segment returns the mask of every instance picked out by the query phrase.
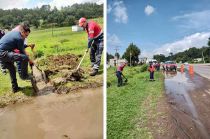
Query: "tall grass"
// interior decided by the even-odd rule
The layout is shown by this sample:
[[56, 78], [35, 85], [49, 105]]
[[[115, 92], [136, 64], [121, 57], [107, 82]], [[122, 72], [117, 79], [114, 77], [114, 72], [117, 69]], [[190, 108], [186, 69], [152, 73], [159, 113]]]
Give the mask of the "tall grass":
[[149, 82], [149, 72], [140, 72], [141, 68], [139, 67], [126, 67], [124, 71], [124, 75], [128, 78], [128, 82], [125, 86], [121, 87], [117, 87], [117, 79], [114, 73], [116, 68], [109, 68], [107, 74], [107, 79], [109, 86], [107, 89], [107, 135], [108, 139], [119, 139], [136, 138], [141, 139], [152, 138], [151, 132], [147, 127], [148, 118], [147, 115], [147, 110], [144, 104], [149, 100], [151, 105], [155, 107], [158, 97], [162, 95], [163, 89], [163, 75], [157, 71], [155, 74], [156, 82]]

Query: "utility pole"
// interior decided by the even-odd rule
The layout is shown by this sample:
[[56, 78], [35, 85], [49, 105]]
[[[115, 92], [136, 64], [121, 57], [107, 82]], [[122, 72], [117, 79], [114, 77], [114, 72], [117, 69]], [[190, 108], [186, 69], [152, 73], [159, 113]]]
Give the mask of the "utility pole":
[[203, 56], [203, 52], [202, 50], [202, 55], [204, 63], [205, 63], [204, 54]]
[[131, 66], [131, 59], [132, 53], [130, 51], [130, 68]]
[[51, 26], [52, 24], [52, 37], [53, 35], [53, 28], [54, 26], [52, 22]]
[[118, 65], [118, 57], [116, 55], [117, 54], [119, 49], [118, 49], [117, 45], [114, 50], [115, 50], [116, 64]]

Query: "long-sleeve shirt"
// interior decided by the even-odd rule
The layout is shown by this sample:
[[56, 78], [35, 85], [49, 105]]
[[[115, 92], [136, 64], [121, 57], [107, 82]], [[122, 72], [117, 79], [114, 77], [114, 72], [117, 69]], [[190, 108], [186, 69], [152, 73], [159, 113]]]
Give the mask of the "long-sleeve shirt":
[[122, 65], [121, 65], [117, 67], [117, 71], [121, 71], [122, 72], [125, 66], [124, 64]]
[[24, 46], [24, 40], [21, 36], [21, 33], [16, 31], [12, 31], [8, 33], [1, 38], [0, 43], [0, 50], [8, 51], [10, 52], [14, 50], [14, 49], [18, 49], [20, 52], [21, 53], [25, 53], [24, 50], [25, 49]]

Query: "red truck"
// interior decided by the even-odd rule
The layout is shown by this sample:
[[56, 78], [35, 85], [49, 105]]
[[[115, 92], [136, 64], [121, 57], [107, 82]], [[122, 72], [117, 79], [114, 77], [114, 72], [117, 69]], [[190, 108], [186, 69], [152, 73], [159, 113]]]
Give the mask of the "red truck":
[[175, 62], [171, 61], [166, 61], [163, 65], [163, 69], [169, 71], [170, 70], [171, 71], [175, 70], [176, 72], [177, 68], [177, 64]]

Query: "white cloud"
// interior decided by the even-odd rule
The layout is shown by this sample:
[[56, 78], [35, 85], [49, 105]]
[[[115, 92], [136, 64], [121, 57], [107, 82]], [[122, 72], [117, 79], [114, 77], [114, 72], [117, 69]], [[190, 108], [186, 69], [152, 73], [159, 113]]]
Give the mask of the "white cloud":
[[175, 53], [180, 52], [181, 52], [188, 49], [192, 47], [196, 47], [199, 48], [203, 46], [206, 46], [208, 41], [208, 39], [210, 36], [210, 32], [202, 32], [200, 33], [196, 33], [189, 36], [187, 36], [180, 40], [170, 43], [165, 44], [163, 45], [159, 48], [155, 50], [154, 50], [153, 54], [162, 54], [167, 55], [171, 52], [175, 54]]
[[111, 5], [108, 5], [107, 9], [107, 13], [110, 13], [112, 9]]
[[191, 30], [193, 29], [197, 31], [203, 31], [209, 29], [210, 29], [210, 10], [204, 10], [204, 11], [188, 13], [183, 15], [172, 17], [172, 21], [178, 21], [178, 26], [182, 29]]
[[115, 34], [110, 35], [109, 32], [107, 36], [107, 41], [108, 47], [118, 47], [122, 45], [122, 43], [118, 36]]
[[0, 0], [0, 8], [3, 9], [9, 9], [18, 8], [19, 9], [27, 7], [27, 3], [31, 0]]
[[155, 8], [153, 6], [149, 5], [148, 4], [145, 8], [144, 13], [145, 11], [145, 14], [149, 16], [150, 15], [155, 12]]
[[113, 14], [115, 18], [114, 21], [118, 23], [122, 23], [126, 24], [128, 22], [128, 18], [127, 9], [125, 6], [123, 1], [115, 1], [112, 5], [108, 5], [107, 10], [107, 11], [109, 14], [112, 10], [112, 14]]
[[47, 5], [49, 3], [43, 2], [38, 2], [35, 7], [39, 7], [39, 8], [43, 6], [43, 5]]
[[154, 54], [148, 51], [142, 50], [140, 57], [142, 57], [153, 58], [153, 56]]
[[54, 1], [50, 2], [50, 6], [52, 7], [56, 6], [59, 10], [63, 5], [63, 7], [66, 6], [70, 6], [76, 3], [80, 4], [88, 2], [100, 4], [104, 3], [103, 2], [103, 0], [52, 0]]

